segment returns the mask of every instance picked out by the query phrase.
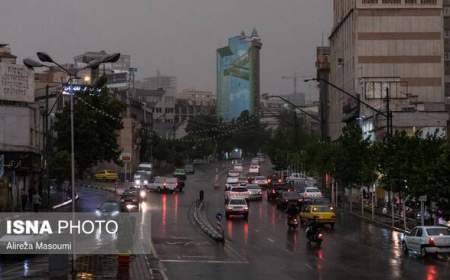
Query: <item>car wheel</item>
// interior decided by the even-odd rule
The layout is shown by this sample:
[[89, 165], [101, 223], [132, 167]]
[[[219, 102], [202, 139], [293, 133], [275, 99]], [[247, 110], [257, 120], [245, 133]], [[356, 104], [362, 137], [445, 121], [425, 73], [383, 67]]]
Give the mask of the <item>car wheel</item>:
[[405, 256], [408, 256], [409, 254], [409, 249], [407, 247], [406, 242], [403, 242], [402, 245], [403, 251]]
[[420, 252], [420, 257], [425, 258], [427, 256], [426, 247], [421, 247]]

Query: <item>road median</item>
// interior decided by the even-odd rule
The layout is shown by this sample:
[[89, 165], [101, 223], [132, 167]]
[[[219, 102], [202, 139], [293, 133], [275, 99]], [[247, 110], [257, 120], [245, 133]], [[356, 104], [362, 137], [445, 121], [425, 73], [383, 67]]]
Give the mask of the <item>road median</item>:
[[205, 234], [207, 234], [209, 237], [218, 242], [224, 242], [224, 234], [220, 232], [215, 228], [211, 224], [206, 217], [204, 208], [205, 206], [203, 201], [197, 200], [196, 202], [195, 200], [193, 207], [194, 207], [193, 216], [195, 222]]

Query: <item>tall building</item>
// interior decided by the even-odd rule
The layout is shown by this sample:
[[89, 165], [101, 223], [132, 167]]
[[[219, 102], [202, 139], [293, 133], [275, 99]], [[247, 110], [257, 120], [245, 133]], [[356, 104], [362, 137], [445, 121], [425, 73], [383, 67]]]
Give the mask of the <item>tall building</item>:
[[444, 85], [447, 108], [450, 112], [450, 55], [450, 0], [443, 0], [443, 12], [444, 42], [444, 68], [445, 80], [444, 78], [445, 85]]
[[175, 96], [177, 92], [177, 80], [175, 76], [161, 75], [159, 71], [158, 70], [156, 76], [149, 77], [145, 78], [140, 82], [138, 87], [142, 89], [152, 90], [163, 89], [166, 93], [166, 95], [171, 96]]
[[[444, 83], [443, 75], [444, 71], [442, 32], [442, 0], [334, 0], [334, 24], [330, 37], [330, 81], [379, 110], [386, 112], [388, 103], [393, 119], [393, 130], [403, 130], [410, 134], [420, 131], [426, 133], [438, 130], [441, 134], [446, 126], [448, 114], [445, 110]], [[338, 91], [330, 87], [328, 96], [329, 112], [329, 119], [334, 121], [328, 123], [330, 137], [335, 140], [340, 134], [345, 121], [359, 117], [365, 134], [377, 139], [383, 138], [386, 131], [386, 118]]]
[[[328, 138], [330, 134], [328, 124], [333, 121], [329, 117], [329, 106], [328, 102], [329, 98], [328, 86], [324, 83], [320, 81], [319, 88], [319, 105], [320, 127], [321, 135], [322, 139]], [[330, 48], [325, 46], [321, 46], [316, 48], [316, 71], [318, 79], [329, 80], [330, 66], [329, 60], [330, 52]]]
[[23, 65], [16, 64], [16, 56], [12, 54], [10, 48], [5, 44], [0, 44], [0, 157], [0, 211], [12, 211], [20, 209], [20, 194], [34, 188], [38, 191], [39, 183], [39, 177], [41, 170], [41, 158], [40, 154], [43, 145], [41, 112], [39, 106], [35, 103], [34, 88], [34, 77], [32, 71], [28, 69]]
[[260, 39], [255, 28], [249, 37], [243, 31], [240, 35], [228, 39], [228, 45], [217, 50], [217, 97], [216, 110], [218, 115], [224, 120], [229, 121], [238, 117], [243, 111], [248, 110], [252, 115], [258, 111], [260, 90], [260, 51], [262, 44]]
[[175, 109], [175, 123], [179, 124], [185, 121], [187, 121], [199, 115], [208, 115], [214, 113], [215, 101], [215, 97], [212, 91], [204, 91], [193, 89], [184, 89], [181, 93], [177, 94], [176, 98]]

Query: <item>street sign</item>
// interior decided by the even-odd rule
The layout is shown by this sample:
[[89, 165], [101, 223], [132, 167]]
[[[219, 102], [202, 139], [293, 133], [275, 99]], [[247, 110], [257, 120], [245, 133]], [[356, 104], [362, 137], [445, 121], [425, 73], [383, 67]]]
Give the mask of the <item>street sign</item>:
[[422, 202], [426, 202], [427, 200], [427, 195], [423, 195], [419, 197], [419, 201]]
[[216, 216], [216, 220], [218, 221], [222, 221], [223, 215], [221, 213], [217, 213]]
[[0, 155], [0, 179], [4, 174], [4, 168], [5, 164], [4, 155], [2, 155], [4, 154]]

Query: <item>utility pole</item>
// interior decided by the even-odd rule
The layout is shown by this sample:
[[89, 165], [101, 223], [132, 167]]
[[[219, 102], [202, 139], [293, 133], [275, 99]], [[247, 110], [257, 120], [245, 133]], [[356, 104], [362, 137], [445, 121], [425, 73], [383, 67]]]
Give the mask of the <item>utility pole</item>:
[[43, 140], [44, 148], [43, 146], [44, 154], [44, 187], [46, 188], [47, 194], [47, 208], [50, 209], [50, 189], [48, 177], [49, 177], [48, 166], [49, 148], [48, 150], [49, 142], [48, 122], [49, 112], [49, 86], [47, 83], [45, 90], [45, 113], [43, 121], [44, 121], [44, 142]]

